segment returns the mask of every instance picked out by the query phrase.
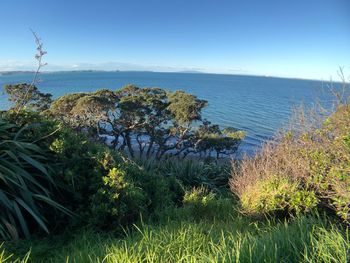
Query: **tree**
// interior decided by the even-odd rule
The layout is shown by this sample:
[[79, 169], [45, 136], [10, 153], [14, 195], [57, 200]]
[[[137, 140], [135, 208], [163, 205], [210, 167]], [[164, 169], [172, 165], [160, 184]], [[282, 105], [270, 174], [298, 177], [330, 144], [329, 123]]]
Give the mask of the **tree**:
[[100, 123], [109, 119], [109, 112], [115, 109], [115, 104], [117, 100], [117, 97], [114, 92], [105, 89], [90, 93], [76, 93], [64, 95], [53, 102], [50, 111], [52, 115], [58, 118], [79, 131], [86, 130], [92, 135], [99, 135]]
[[128, 85], [116, 91], [104, 90], [88, 93], [78, 93], [65, 95], [54, 101], [50, 109], [53, 115], [79, 130], [88, 131], [91, 136], [108, 136], [112, 139], [110, 143], [111, 148], [123, 151], [127, 150], [130, 156], [134, 158], [136, 148], [140, 157], [153, 155], [158, 159], [168, 156], [185, 157], [190, 154], [210, 155], [214, 150], [218, 156], [231, 154], [236, 151], [243, 135], [240, 137], [238, 132], [232, 128], [223, 130], [207, 121], [202, 119], [202, 109], [207, 106], [207, 101], [199, 99], [195, 96], [182, 91], [168, 92], [159, 88], [142, 88], [132, 85]]
[[202, 109], [207, 106], [207, 101], [198, 99], [196, 96], [187, 93], [183, 91], [177, 91], [173, 92], [167, 92], [168, 104], [167, 110], [169, 111], [171, 124], [165, 129], [161, 130], [162, 131], [158, 136], [158, 143], [159, 147], [156, 156], [159, 159], [167, 153], [171, 152], [178, 157], [182, 153], [189, 150], [193, 145], [193, 123], [198, 122], [202, 120]]
[[190, 126], [193, 121], [201, 121], [202, 117], [201, 113], [202, 109], [208, 105], [207, 101], [198, 99], [195, 95], [189, 94], [183, 91], [177, 91], [173, 92], [168, 93], [169, 104], [168, 108], [172, 114], [175, 122], [181, 126]]
[[44, 93], [40, 92], [36, 86], [30, 84], [24, 83], [20, 83], [22, 84], [6, 85], [4, 87], [5, 91], [8, 95], [8, 99], [14, 104], [12, 108], [16, 111], [20, 110], [24, 107], [31, 110], [42, 111], [46, 110], [49, 108], [52, 101], [52, 95], [48, 93]]
[[[168, 122], [170, 117], [167, 110], [168, 103], [165, 90], [157, 88], [144, 88], [142, 89], [132, 85], [128, 85], [117, 91], [118, 101], [117, 109], [113, 114], [113, 118], [110, 122], [114, 134], [123, 138], [122, 150], [126, 145], [131, 156], [134, 156], [133, 146], [131, 142], [131, 137], [134, 136], [138, 145], [139, 153], [141, 157], [147, 146], [148, 148], [147, 153], [148, 157], [151, 153], [159, 130]], [[118, 143], [117, 137], [114, 141]]]
[[211, 152], [215, 152], [217, 160], [221, 155], [230, 155], [234, 154], [237, 150], [242, 140], [245, 136], [245, 133], [236, 129], [232, 127], [228, 127], [222, 130], [220, 128], [218, 125], [213, 125], [208, 121], [204, 121], [202, 125], [198, 129], [196, 132], [196, 138], [195, 149], [200, 153], [204, 153], [204, 156], [210, 156]]

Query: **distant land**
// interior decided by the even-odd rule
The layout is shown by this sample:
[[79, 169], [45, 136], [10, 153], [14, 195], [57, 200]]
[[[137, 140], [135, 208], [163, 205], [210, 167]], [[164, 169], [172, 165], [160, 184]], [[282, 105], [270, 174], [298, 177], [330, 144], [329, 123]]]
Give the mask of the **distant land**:
[[[82, 72], [148, 72], [161, 73], [163, 72], [159, 72], [150, 70], [59, 70], [57, 71], [42, 71], [39, 73], [44, 73], [42, 74], [49, 73], [62, 73], [60, 72], [66, 73], [73, 72], [77, 73]], [[25, 71], [0, 71], [0, 75], [6, 75], [25, 74], [31, 74], [36, 72], [34, 71], [29, 71], [23, 70]], [[201, 71], [193, 70], [187, 70], [183, 71], [181, 71], [167, 72], [164, 73], [181, 73], [200, 74], [215, 74], [213, 73], [206, 73]]]
[[8, 75], [23, 74], [32, 74], [36, 72], [34, 71], [0, 71], [0, 76], [3, 75]]
[[[45, 71], [41, 71], [40, 74], [63, 73], [73, 73], [96, 72], [138, 72], [142, 73], [143, 72], [148, 73], [146, 72], [153, 73], [172, 73], [195, 74], [205, 74], [222, 75], [245, 76], [257, 77], [276, 78], [288, 79], [303, 80], [316, 81], [325, 82], [340, 83], [344, 83], [341, 81], [330, 80], [314, 79], [305, 78], [291, 77], [285, 77], [265, 75], [243, 74], [218, 73], [214, 73], [206, 72], [195, 70], [189, 70], [175, 71], [169, 72], [146, 70], [117, 70], [119, 69], [113, 70], [96, 70], [90, 69], [92, 70], [86, 69], [88, 70], [59, 70]], [[34, 74], [35, 72], [36, 71], [23, 70], [21, 71], [0, 71], [0, 76], [12, 75], [21, 74]]]
[[[72, 72], [104, 72], [106, 71], [98, 70], [73, 70], [71, 71], [42, 71], [39, 73], [43, 74], [52, 73], [56, 73], [65, 72], [63, 73]], [[0, 76], [3, 75], [8, 75], [25, 74], [33, 74], [36, 72], [34, 71], [0, 71]]]

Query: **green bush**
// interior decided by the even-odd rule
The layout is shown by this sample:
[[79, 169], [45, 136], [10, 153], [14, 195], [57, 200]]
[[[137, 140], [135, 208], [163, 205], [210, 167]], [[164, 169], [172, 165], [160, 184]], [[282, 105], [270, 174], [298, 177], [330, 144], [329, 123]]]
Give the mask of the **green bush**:
[[172, 177], [165, 177], [152, 170], [147, 171], [132, 161], [124, 157], [116, 151], [110, 149], [106, 146], [99, 143], [91, 142], [83, 133], [76, 133], [68, 129], [63, 129], [49, 147], [54, 152], [54, 156], [59, 166], [65, 183], [71, 188], [65, 195], [66, 203], [75, 211], [82, 215], [87, 223], [103, 228], [112, 228], [118, 225], [124, 225], [131, 224], [137, 220], [141, 214], [145, 217], [158, 217], [162, 212], [162, 210], [175, 205], [182, 196], [179, 183]]
[[167, 177], [161, 174], [154, 170], [146, 171], [140, 166], [133, 162], [133, 165], [127, 165], [126, 170], [128, 174], [130, 179], [134, 182], [136, 186], [144, 190], [147, 194], [149, 200], [146, 213], [147, 214], [156, 219], [158, 218], [163, 210], [173, 206], [181, 204], [183, 193], [182, 187], [178, 181], [172, 176]]
[[262, 180], [254, 185], [254, 189], [251, 188], [241, 195], [241, 203], [245, 211], [250, 214], [266, 214], [271, 212], [292, 213], [294, 212], [298, 214], [301, 212], [305, 212], [310, 210], [316, 206], [318, 201], [315, 192], [311, 191], [306, 191], [300, 188], [298, 183], [285, 178], [275, 177]]
[[230, 170], [231, 166], [227, 163], [224, 162], [220, 164], [213, 162], [203, 162], [199, 160], [168, 160], [160, 162], [154, 159], [148, 160], [143, 160], [136, 161], [145, 169], [149, 171], [156, 172], [163, 176], [175, 179], [179, 181], [182, 184], [183, 188], [204, 187], [208, 189], [217, 193], [223, 192], [227, 192], [228, 187], [228, 183], [230, 176]]
[[233, 201], [229, 198], [221, 198], [211, 191], [203, 187], [198, 188], [194, 188], [186, 192], [183, 199], [182, 216], [185, 218], [192, 218], [196, 220], [204, 220], [202, 219], [212, 220], [216, 218], [221, 219], [225, 218], [230, 215], [233, 210]]
[[[164, 176], [154, 170], [147, 170], [117, 152], [98, 142], [93, 140], [83, 133], [72, 130], [55, 121], [51, 121], [46, 117], [35, 112], [22, 111], [18, 113], [9, 111], [4, 115], [8, 119], [16, 120], [20, 126], [30, 126], [23, 135], [28, 140], [36, 141], [46, 152], [45, 164], [49, 164], [55, 179], [55, 184], [63, 186], [61, 192], [55, 192], [56, 198], [65, 206], [79, 215], [70, 221], [75, 225], [89, 224], [103, 229], [114, 228], [118, 225], [125, 225], [134, 223], [142, 213], [144, 218], [148, 217], [158, 219], [162, 214], [163, 210], [181, 203], [183, 194], [181, 186], [173, 176]], [[66, 226], [66, 217], [51, 219]]]
[[93, 225], [111, 229], [116, 226], [129, 224], [136, 221], [139, 215], [146, 211], [148, 199], [146, 193], [143, 189], [136, 187], [134, 183], [130, 182], [125, 179], [126, 174], [124, 170], [112, 168], [106, 176], [103, 177], [103, 186], [99, 188], [92, 198], [91, 203], [91, 216], [90, 221]]

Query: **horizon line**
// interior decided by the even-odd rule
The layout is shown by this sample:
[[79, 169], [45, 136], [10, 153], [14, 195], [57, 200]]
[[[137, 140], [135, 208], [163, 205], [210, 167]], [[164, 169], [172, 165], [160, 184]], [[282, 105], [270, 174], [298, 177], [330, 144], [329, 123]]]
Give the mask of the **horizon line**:
[[[271, 75], [244, 73], [225, 73], [211, 72], [207, 72], [196, 70], [190, 70], [168, 71], [142, 70], [123, 70], [117, 69], [113, 70], [93, 69], [75, 69], [71, 70], [43, 70], [38, 73], [49, 74], [47, 73], [81, 72], [137, 72], [160, 73], [169, 73], [192, 74], [199, 74], [218, 75], [241, 76], [259, 77], [274, 78], [288, 79], [299, 80], [304, 80], [322, 82], [340, 83], [344, 83], [344, 80], [337, 81], [332, 79], [328, 80], [311, 78], [293, 77], [277, 76]], [[31, 73], [35, 73], [35, 70], [0, 70], [0, 76], [8, 75], [6, 73], [10, 74]], [[349, 83], [349, 82], [345, 80], [345, 83]]]

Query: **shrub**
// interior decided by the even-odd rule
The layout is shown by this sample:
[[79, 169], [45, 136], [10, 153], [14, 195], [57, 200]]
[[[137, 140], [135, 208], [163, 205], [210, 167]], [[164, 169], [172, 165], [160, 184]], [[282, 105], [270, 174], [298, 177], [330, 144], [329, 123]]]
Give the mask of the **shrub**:
[[325, 208], [334, 212], [345, 221], [349, 222], [350, 218], [350, 161], [349, 146], [350, 116], [350, 105], [339, 105], [337, 110], [324, 121], [322, 125], [317, 124], [307, 127], [300, 122], [298, 130], [292, 130], [286, 133], [279, 141], [266, 144], [260, 153], [251, 159], [246, 158], [241, 162], [240, 171], [234, 171], [230, 185], [233, 192], [239, 197], [243, 210], [248, 213], [258, 215], [277, 212], [282, 210], [291, 214], [308, 211], [313, 207]]
[[126, 170], [130, 179], [134, 182], [136, 186], [144, 190], [147, 194], [149, 200], [147, 208], [147, 214], [153, 217], [157, 218], [161, 212], [169, 207], [173, 207], [175, 205], [180, 204], [183, 196], [183, 191], [179, 182], [175, 177], [171, 176], [165, 176], [159, 173], [155, 170], [150, 170], [148, 171], [144, 170], [142, 166], [138, 166], [136, 163], [132, 162], [132, 165], [130, 164], [126, 166]]
[[232, 211], [233, 206], [232, 201], [228, 198], [220, 198], [214, 193], [203, 187], [198, 188], [194, 188], [186, 192], [183, 199], [183, 212], [186, 214], [182, 216], [186, 216], [198, 220], [208, 219], [211, 220], [215, 218], [224, 218], [231, 215], [228, 211]]
[[298, 213], [307, 211], [316, 206], [317, 204], [317, 200], [314, 192], [300, 189], [298, 183], [281, 177], [272, 177], [267, 179], [262, 180], [249, 188], [240, 196], [242, 205], [247, 213], [253, 214], [256, 213], [261, 214], [268, 213], [272, 211], [287, 212], [291, 213], [294, 212]]
[[91, 202], [91, 217], [90, 222], [97, 226], [110, 229], [114, 226], [119, 225], [125, 225], [136, 221], [139, 215], [144, 212], [147, 206], [147, 194], [140, 188], [136, 187], [134, 183], [126, 181], [125, 177], [126, 173], [122, 169], [112, 168], [106, 176], [103, 177], [104, 185], [98, 189], [96, 194], [93, 195]]
[[164, 177], [172, 178], [178, 180], [182, 184], [183, 188], [204, 187], [208, 189], [217, 193], [225, 192], [228, 188], [228, 183], [230, 175], [230, 168], [229, 164], [223, 162], [219, 164], [215, 162], [203, 162], [199, 160], [191, 160], [191, 159], [179, 161], [175, 160], [168, 160], [160, 162], [156, 160], [153, 159], [149, 160], [138, 160], [137, 162], [145, 169], [149, 171], [157, 172]]
[[171, 177], [165, 177], [152, 170], [147, 171], [129, 159], [124, 157], [116, 151], [110, 149], [105, 145], [89, 141], [87, 137], [81, 133], [76, 133], [69, 129], [63, 129], [54, 141], [51, 143], [50, 148], [54, 153], [55, 162], [59, 164], [59, 170], [65, 183], [69, 186], [69, 191], [64, 196], [66, 204], [79, 213], [86, 223], [99, 227], [103, 229], [112, 228], [118, 225], [126, 225], [134, 223], [141, 214], [145, 217], [151, 216], [156, 217], [160, 214], [163, 209], [175, 205], [180, 198], [179, 193], [179, 183]]

